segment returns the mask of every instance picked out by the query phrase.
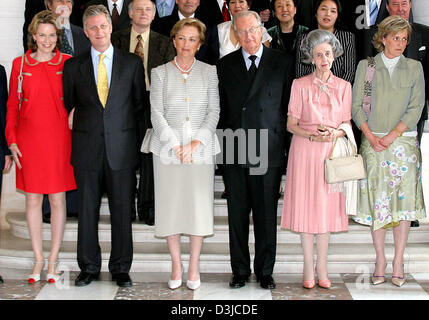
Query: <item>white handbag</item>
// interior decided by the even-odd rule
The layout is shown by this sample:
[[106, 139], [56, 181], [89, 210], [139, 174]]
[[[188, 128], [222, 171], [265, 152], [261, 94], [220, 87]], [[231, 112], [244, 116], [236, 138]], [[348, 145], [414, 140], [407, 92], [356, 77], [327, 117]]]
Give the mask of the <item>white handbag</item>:
[[349, 156], [333, 158], [332, 156], [335, 145], [338, 139], [338, 137], [334, 143], [331, 154], [330, 154], [329, 158], [325, 159], [325, 181], [329, 184], [338, 183], [347, 181], [363, 179], [366, 178], [366, 173], [364, 165], [363, 159], [360, 154], [357, 153], [355, 148], [352, 144], [353, 154]]
[[151, 153], [150, 149], [150, 145], [153, 133], [153, 128], [148, 128], [146, 132], [142, 143], [140, 151], [143, 153]]

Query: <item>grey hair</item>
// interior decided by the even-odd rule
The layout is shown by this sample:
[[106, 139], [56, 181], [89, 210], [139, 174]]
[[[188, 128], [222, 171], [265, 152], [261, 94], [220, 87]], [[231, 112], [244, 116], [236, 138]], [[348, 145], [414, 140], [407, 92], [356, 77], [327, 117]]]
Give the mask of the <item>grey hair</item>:
[[[134, 0], [130, 2], [128, 6], [128, 12], [132, 12], [133, 8]], [[156, 4], [152, 1], [150, 1], [153, 7], [154, 15], [155, 17], [156, 13]]]
[[261, 19], [258, 13], [254, 11], [250, 11], [250, 10], [248, 11], [241, 11], [237, 13], [234, 15], [232, 20], [233, 28], [236, 32], [236, 20], [241, 17], [253, 16], [257, 19], [259, 27], [260, 25], [261, 27], [262, 23]]
[[[53, 0], [44, 0], [44, 2], [46, 9], [50, 9], [48, 7], [48, 4], [52, 4], [53, 2]], [[72, 6], [74, 3], [74, 1], [72, 0]]]
[[104, 14], [109, 24], [112, 25], [112, 22], [109, 11], [108, 10], [104, 5], [90, 5], [85, 11], [83, 15], [83, 25], [85, 29], [86, 27], [86, 23], [88, 19], [88, 18], [102, 14]]
[[313, 51], [315, 47], [323, 43], [327, 43], [331, 45], [334, 55], [335, 59], [343, 54], [344, 52], [343, 48], [341, 44], [338, 40], [333, 33], [324, 30], [316, 29], [307, 34], [303, 40], [301, 44], [300, 48], [302, 55], [301, 62], [308, 64], [311, 64], [313, 60]]

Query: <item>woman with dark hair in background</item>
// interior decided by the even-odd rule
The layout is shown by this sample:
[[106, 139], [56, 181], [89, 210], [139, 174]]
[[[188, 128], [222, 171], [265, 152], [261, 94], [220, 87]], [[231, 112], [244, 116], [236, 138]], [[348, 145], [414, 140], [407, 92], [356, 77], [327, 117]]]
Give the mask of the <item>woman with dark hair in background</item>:
[[[317, 29], [328, 31], [334, 34], [344, 49], [344, 54], [336, 59], [335, 60], [332, 66], [332, 73], [336, 76], [345, 80], [351, 83], [353, 82], [356, 68], [356, 48], [355, 37], [353, 33], [339, 29], [342, 10], [341, 4], [339, 0], [318, 0], [315, 7], [315, 15], [317, 22]], [[296, 55], [296, 77], [299, 78], [309, 74], [313, 72], [315, 68], [313, 64], [308, 65], [302, 62], [302, 54], [299, 48], [305, 36], [305, 35], [298, 36]]]

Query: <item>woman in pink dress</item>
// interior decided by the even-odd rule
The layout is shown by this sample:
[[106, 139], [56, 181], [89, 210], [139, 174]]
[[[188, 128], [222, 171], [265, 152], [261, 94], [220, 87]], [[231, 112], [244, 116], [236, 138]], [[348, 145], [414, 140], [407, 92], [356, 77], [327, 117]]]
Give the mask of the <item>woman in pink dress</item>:
[[[328, 288], [332, 285], [328, 278], [327, 265], [327, 255], [329, 243], [330, 232], [348, 231], [348, 218], [345, 211], [345, 198], [343, 193], [335, 192], [329, 192], [329, 185], [325, 182], [324, 173], [324, 161], [329, 155], [333, 147], [333, 141], [338, 137], [345, 136], [345, 131], [336, 129], [343, 123], [350, 123], [351, 117], [352, 91], [350, 83], [333, 75], [331, 69], [334, 59], [343, 53], [342, 46], [332, 33], [321, 30], [314, 30], [307, 35], [300, 48], [304, 58], [302, 62], [315, 64], [316, 68], [313, 73], [293, 81], [288, 112], [287, 128], [293, 135], [288, 161], [281, 225], [282, 228], [301, 233], [301, 241], [304, 256], [303, 285], [306, 289], [315, 287], [313, 252], [314, 235], [316, 235], [317, 247], [317, 257], [316, 270], [318, 277], [318, 286]], [[324, 132], [318, 130], [319, 125], [324, 125]]]

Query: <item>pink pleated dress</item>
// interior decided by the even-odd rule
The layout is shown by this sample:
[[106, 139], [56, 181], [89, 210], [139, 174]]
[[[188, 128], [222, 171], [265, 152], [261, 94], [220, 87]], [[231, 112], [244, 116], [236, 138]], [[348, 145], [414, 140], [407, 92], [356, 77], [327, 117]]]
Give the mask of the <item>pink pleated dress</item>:
[[[345, 211], [345, 198], [343, 193], [333, 192], [329, 194], [329, 187], [324, 178], [324, 161], [329, 155], [332, 150], [333, 142], [312, 142], [307, 138], [293, 135], [289, 153], [281, 223], [282, 228], [302, 233], [319, 234], [329, 232], [339, 232], [348, 230], [348, 218]], [[350, 83], [331, 74], [325, 85], [313, 74], [294, 80], [292, 86], [288, 112], [288, 116], [292, 116], [299, 119], [299, 126], [308, 131], [316, 133], [319, 124], [336, 128], [343, 122], [351, 120], [352, 92]]]

